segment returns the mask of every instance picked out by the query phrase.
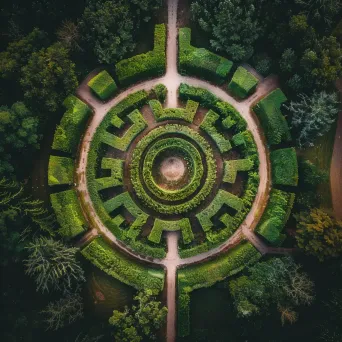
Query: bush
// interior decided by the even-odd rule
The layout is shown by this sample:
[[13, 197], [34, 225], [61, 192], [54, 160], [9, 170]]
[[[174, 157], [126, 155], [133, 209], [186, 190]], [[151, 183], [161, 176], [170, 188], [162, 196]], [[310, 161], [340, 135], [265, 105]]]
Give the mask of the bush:
[[163, 289], [164, 283], [164, 271], [160, 269], [155, 269], [147, 267], [137, 263], [118, 252], [110, 246], [106, 244], [102, 238], [96, 238], [81, 251], [82, 255], [91, 262], [109, 275], [122, 282], [133, 287], [138, 290], [142, 290], [147, 288], [152, 290], [156, 293], [158, 293]]
[[177, 308], [178, 308], [177, 312], [178, 334], [179, 337], [184, 337], [189, 335], [190, 333], [190, 294], [185, 292], [178, 294]]
[[[102, 137], [102, 142], [106, 144], [122, 151], [127, 151], [127, 150], [132, 142], [136, 137], [138, 135], [148, 126], [144, 118], [138, 109], [136, 109], [127, 116], [129, 120], [132, 124], [122, 137], [119, 137], [108, 132], [104, 130]], [[117, 118], [113, 117], [114, 121]]]
[[55, 133], [52, 147], [53, 149], [74, 154], [77, 152], [78, 145], [84, 132], [91, 113], [91, 109], [87, 105], [77, 98], [72, 95], [67, 97], [63, 103], [67, 110], [62, 118], [60, 124], [57, 128]]
[[285, 237], [281, 233], [290, 215], [293, 204], [295, 198], [295, 194], [282, 191], [276, 189], [272, 189], [268, 203], [264, 213], [257, 227], [256, 228], [256, 232], [263, 237], [273, 245], [280, 245]]
[[66, 157], [50, 156], [48, 168], [48, 185], [53, 186], [53, 185], [68, 184], [73, 184], [74, 161], [71, 159]]
[[270, 157], [272, 172], [272, 180], [274, 184], [281, 185], [298, 186], [298, 166], [296, 152], [294, 148], [286, 148], [284, 149], [279, 149], [271, 152]]
[[255, 91], [256, 88], [259, 81], [258, 80], [255, 76], [242, 67], [238, 67], [238, 68], [234, 74], [232, 79], [228, 86], [229, 92], [230, 90], [234, 97], [235, 96], [242, 99], [246, 98], [248, 96]]
[[209, 51], [203, 48], [196, 48], [191, 45], [191, 28], [181, 28], [179, 31], [179, 53], [178, 60], [180, 73], [183, 74], [199, 76], [219, 84], [224, 83], [227, 79], [233, 64], [232, 62]]
[[276, 89], [260, 101], [258, 103], [253, 109], [259, 118], [260, 121], [263, 128], [269, 145], [273, 145], [278, 144], [282, 142], [286, 142], [291, 141], [291, 136], [289, 128], [285, 118], [281, 112], [281, 105], [288, 100], [280, 89]]
[[68, 190], [61, 192], [55, 193], [50, 195], [51, 204], [56, 214], [59, 223], [61, 227], [59, 230], [60, 235], [68, 239], [75, 237], [80, 234], [87, 230], [87, 223], [85, 219], [76, 194], [75, 190]]
[[110, 170], [111, 173], [109, 177], [98, 178], [95, 180], [97, 184], [97, 190], [99, 191], [104, 189], [121, 185], [123, 185], [123, 174], [124, 162], [123, 160], [108, 158], [103, 158], [101, 164], [101, 169], [108, 170]]
[[116, 72], [118, 79], [121, 84], [126, 86], [133, 83], [149, 77], [161, 76], [165, 72], [166, 64], [166, 29], [165, 24], [159, 24], [155, 26], [154, 37], [154, 48], [152, 51], [125, 59], [116, 64]]
[[238, 170], [239, 171], [249, 171], [253, 166], [253, 162], [249, 159], [242, 159], [238, 160], [234, 160], [224, 161], [224, 169], [223, 182], [234, 183], [235, 183], [236, 178]]
[[152, 90], [152, 91], [159, 102], [164, 103], [166, 99], [167, 95], [167, 91], [168, 91], [167, 87], [163, 84], [157, 84]]
[[117, 90], [117, 86], [115, 82], [112, 77], [111, 77], [107, 71], [103, 70], [89, 81], [88, 85], [97, 96], [102, 100], [106, 100], [113, 96], [114, 94]]

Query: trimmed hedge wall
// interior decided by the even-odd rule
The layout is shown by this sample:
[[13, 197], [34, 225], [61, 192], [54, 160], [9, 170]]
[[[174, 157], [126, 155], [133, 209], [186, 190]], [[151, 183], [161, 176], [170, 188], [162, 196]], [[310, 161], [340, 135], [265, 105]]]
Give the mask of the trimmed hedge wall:
[[196, 48], [191, 45], [191, 28], [179, 28], [179, 48], [178, 61], [180, 72], [181, 74], [194, 75], [221, 84], [225, 82], [234, 63], [213, 53], [206, 49], [202, 48]]
[[253, 109], [259, 118], [267, 139], [269, 145], [273, 145], [278, 144], [282, 142], [286, 142], [291, 141], [291, 136], [289, 128], [287, 122], [285, 118], [281, 112], [281, 105], [288, 100], [287, 99], [283, 92], [278, 88], [269, 94], [259, 102]]
[[117, 76], [120, 84], [127, 86], [128, 85], [147, 78], [160, 76], [165, 73], [166, 65], [166, 28], [165, 24], [159, 24], [155, 26], [154, 35], [154, 48], [152, 51], [125, 59], [117, 63], [115, 67]]
[[50, 156], [48, 167], [48, 185], [50, 186], [64, 184], [73, 184], [74, 162], [71, 158], [54, 156]]
[[233, 96], [243, 99], [247, 97], [252, 93], [254, 92], [259, 82], [257, 78], [247, 70], [241, 66], [237, 68], [236, 72], [235, 72], [231, 81], [228, 86], [228, 90], [233, 94]]
[[63, 104], [67, 109], [61, 120], [60, 124], [57, 128], [55, 132], [52, 148], [55, 150], [76, 154], [79, 143], [84, 132], [88, 121], [92, 112], [90, 108], [83, 102], [75, 96], [71, 95], [64, 100]]
[[238, 160], [234, 160], [224, 161], [224, 169], [223, 182], [234, 183], [235, 183], [236, 178], [238, 170], [239, 171], [248, 171], [253, 168], [253, 163], [254, 162], [249, 159], [242, 159]]
[[89, 81], [88, 85], [91, 89], [100, 99], [104, 101], [108, 99], [114, 95], [117, 90], [117, 86], [115, 82], [108, 72], [104, 70], [103, 70]]
[[268, 203], [264, 213], [257, 227], [256, 228], [256, 232], [263, 237], [269, 242], [273, 245], [278, 246], [283, 242], [285, 236], [281, 233], [288, 219], [291, 212], [295, 197], [295, 193], [290, 193], [275, 189], [272, 189]]
[[164, 103], [166, 99], [168, 91], [167, 87], [163, 84], [157, 84], [154, 88], [153, 86], [152, 93], [154, 94], [158, 101], [161, 101], [159, 102]]
[[298, 165], [296, 151], [294, 148], [286, 148], [284, 149], [279, 149], [271, 152], [270, 157], [272, 172], [272, 180], [274, 184], [281, 185], [298, 186]]
[[55, 193], [50, 195], [51, 204], [56, 214], [59, 223], [61, 227], [59, 230], [59, 234], [63, 237], [69, 239], [75, 237], [80, 234], [87, 230], [87, 223], [83, 215], [75, 190], [68, 190], [61, 192]]
[[110, 170], [111, 173], [109, 177], [105, 177], [95, 179], [97, 186], [97, 190], [99, 191], [108, 188], [123, 185], [123, 176], [124, 160], [109, 158], [103, 158], [101, 164], [101, 168], [105, 170]]
[[122, 282], [133, 287], [138, 290], [142, 290], [147, 288], [153, 290], [155, 294], [159, 293], [164, 288], [164, 271], [161, 269], [155, 269], [144, 266], [128, 258], [114, 249], [110, 246], [106, 244], [102, 238], [96, 238], [81, 251], [82, 255], [91, 262], [109, 275]]

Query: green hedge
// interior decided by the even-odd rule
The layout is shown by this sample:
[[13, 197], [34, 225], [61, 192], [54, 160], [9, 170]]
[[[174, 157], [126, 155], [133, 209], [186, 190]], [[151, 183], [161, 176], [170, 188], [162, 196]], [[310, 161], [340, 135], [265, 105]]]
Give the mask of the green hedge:
[[229, 140], [226, 139], [222, 134], [218, 132], [217, 128], [215, 127], [215, 123], [220, 119], [220, 115], [211, 110], [209, 110], [206, 114], [200, 126], [200, 128], [206, 132], [207, 134], [211, 136], [215, 143], [221, 153], [228, 152], [232, 147]]
[[102, 100], [106, 100], [113, 96], [117, 90], [117, 86], [115, 82], [108, 72], [104, 70], [103, 70], [89, 81], [88, 85], [95, 94]]
[[149, 240], [155, 243], [159, 243], [161, 239], [162, 231], [181, 231], [184, 243], [186, 244], [191, 242], [194, 238], [190, 222], [188, 218], [184, 218], [180, 220], [176, 221], [167, 221], [156, 218], [151, 232], [148, 237]]
[[[147, 126], [146, 121], [138, 109], [136, 109], [127, 116], [129, 120], [132, 124], [125, 133], [122, 137], [119, 137], [106, 131], [103, 132], [102, 138], [102, 142], [119, 150], [123, 151], [127, 151], [132, 142]], [[112, 120], [116, 120], [115, 116]], [[113, 121], [116, 122], [118, 121]]]
[[152, 289], [155, 293], [159, 293], [164, 288], [164, 271], [161, 269], [156, 269], [144, 266], [126, 257], [122, 254], [118, 252], [110, 246], [101, 238], [96, 238], [81, 251], [82, 255], [91, 262], [109, 275], [128, 285], [133, 287], [138, 290], [148, 289]]
[[290, 193], [275, 189], [272, 189], [270, 196], [269, 201], [261, 219], [257, 227], [256, 228], [256, 232], [263, 237], [273, 245], [279, 246], [285, 237], [281, 233], [289, 217], [294, 201], [295, 197], [295, 193]]
[[59, 230], [60, 235], [68, 239], [75, 237], [80, 234], [87, 230], [87, 223], [83, 215], [83, 213], [79, 203], [79, 200], [74, 189], [56, 193], [50, 195], [51, 204], [56, 214], [59, 223], [61, 227]]
[[168, 90], [166, 86], [163, 84], [157, 84], [154, 88], [153, 86], [152, 92], [156, 98], [156, 99], [162, 103], [164, 103], [166, 99]]
[[165, 72], [166, 64], [166, 28], [165, 24], [159, 24], [155, 26], [154, 37], [154, 48], [152, 51], [125, 59], [116, 64], [115, 68], [118, 79], [121, 84], [126, 86], [149, 77], [161, 76]]
[[76, 154], [78, 146], [80, 142], [81, 138], [85, 131], [87, 123], [89, 119], [92, 112], [90, 108], [83, 102], [75, 96], [72, 95], [64, 100], [63, 105], [68, 109], [63, 116], [61, 121], [55, 132], [52, 148], [55, 150]]
[[278, 144], [282, 142], [286, 142], [291, 141], [291, 136], [289, 128], [286, 120], [281, 111], [281, 105], [288, 100], [287, 99], [283, 92], [279, 89], [276, 89], [260, 101], [258, 103], [253, 109], [259, 118], [267, 139], [269, 145], [273, 145]]
[[259, 82], [257, 78], [247, 70], [241, 66], [237, 68], [236, 72], [235, 72], [231, 81], [228, 86], [228, 90], [235, 96], [242, 99], [246, 98], [248, 96], [255, 91], [256, 88], [258, 83]]
[[191, 45], [191, 28], [179, 28], [179, 49], [178, 60], [180, 72], [182, 74], [193, 75], [213, 81], [219, 84], [224, 83], [227, 79], [230, 71], [233, 65], [231, 61], [217, 55], [204, 48], [196, 48]]
[[296, 151], [294, 148], [286, 148], [284, 149], [279, 149], [271, 152], [270, 157], [272, 172], [272, 178], [273, 184], [281, 185], [298, 186], [298, 164], [297, 160]]
[[73, 184], [74, 162], [72, 159], [66, 157], [50, 156], [48, 168], [48, 185], [50, 186], [64, 184]]
[[110, 170], [111, 174], [109, 177], [105, 177], [95, 179], [97, 186], [97, 190], [99, 191], [108, 188], [123, 185], [123, 174], [124, 162], [123, 160], [108, 158], [103, 158], [101, 164], [101, 168], [105, 170]]
[[190, 99], [198, 102], [201, 106], [206, 107], [211, 109], [220, 115], [223, 124], [224, 126], [224, 122], [230, 122], [229, 128], [233, 127], [236, 132], [244, 131], [247, 127], [247, 123], [237, 110], [230, 104], [226, 102], [220, 100], [213, 94], [206, 89], [190, 86], [186, 84], [182, 83], [179, 88], [179, 96], [181, 100], [185, 101]]
[[238, 160], [234, 160], [224, 161], [224, 169], [223, 182], [234, 183], [235, 183], [236, 178], [238, 170], [239, 171], [248, 171], [253, 167], [253, 163], [254, 162], [249, 159], [242, 159]]

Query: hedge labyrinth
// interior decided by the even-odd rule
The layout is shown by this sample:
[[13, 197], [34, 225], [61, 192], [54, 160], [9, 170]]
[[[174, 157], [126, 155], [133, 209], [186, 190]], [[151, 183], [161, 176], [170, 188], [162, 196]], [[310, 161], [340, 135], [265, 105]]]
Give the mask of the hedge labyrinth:
[[[175, 341], [176, 335], [185, 336], [190, 333], [189, 307], [191, 291], [212, 284], [238, 272], [267, 253], [287, 253], [284, 249], [276, 249], [284, 239], [282, 231], [291, 211], [294, 195], [291, 191], [298, 181], [298, 169], [295, 151], [291, 147], [280, 149], [275, 145], [289, 142], [291, 138], [286, 121], [281, 112], [281, 105], [286, 99], [273, 78], [261, 80], [247, 67], [236, 65], [224, 58], [191, 45], [191, 30], [186, 28], [177, 29], [177, 1], [168, 0], [168, 25], [156, 25], [154, 50], [120, 62], [115, 66], [115, 72], [93, 71], [81, 85], [75, 96], [71, 95], [65, 102], [66, 112], [56, 132], [49, 164], [49, 184], [52, 190], [51, 201], [61, 227], [60, 232], [65, 238], [81, 242], [83, 256], [110, 275], [137, 289], [149, 287], [157, 293], [166, 290], [168, 311], [167, 326], [167, 341]], [[275, 146], [270, 154], [268, 146]], [[166, 102], [163, 93], [167, 89]]]

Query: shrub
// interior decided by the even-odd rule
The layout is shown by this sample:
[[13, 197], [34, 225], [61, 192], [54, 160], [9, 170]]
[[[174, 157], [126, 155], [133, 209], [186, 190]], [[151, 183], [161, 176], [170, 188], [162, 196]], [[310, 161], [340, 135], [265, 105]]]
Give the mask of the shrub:
[[280, 245], [285, 237], [281, 233], [290, 215], [293, 204], [295, 198], [295, 194], [282, 191], [276, 189], [272, 189], [270, 196], [269, 201], [261, 219], [257, 227], [256, 228], [256, 232], [263, 237], [273, 245]]
[[274, 184], [282, 185], [297, 186], [298, 184], [298, 166], [296, 152], [294, 148], [286, 148], [284, 149], [279, 149], [271, 152], [270, 156], [272, 171], [272, 180]]
[[253, 109], [257, 115], [265, 132], [266, 137], [269, 145], [273, 145], [278, 144], [282, 142], [286, 142], [291, 140], [291, 136], [288, 125], [285, 118], [281, 112], [281, 105], [288, 100], [280, 89], [276, 89], [260, 101], [258, 103]]
[[160, 269], [155, 269], [147, 267], [137, 263], [118, 252], [110, 246], [106, 244], [102, 238], [96, 238], [81, 251], [82, 255], [91, 262], [109, 275], [128, 285], [133, 287], [138, 290], [142, 290], [147, 288], [152, 290], [156, 293], [158, 293], [163, 289], [164, 283], [164, 271]]
[[90, 108], [84, 103], [73, 95], [67, 97], [63, 103], [67, 110], [62, 118], [60, 124], [57, 128], [55, 133], [52, 147], [53, 149], [74, 154], [77, 152], [78, 145], [85, 130], [88, 119], [89, 120], [91, 112]]
[[167, 87], [163, 84], [157, 84], [152, 90], [152, 91], [156, 97], [159, 102], [164, 103], [166, 99], [167, 95]]
[[154, 37], [154, 48], [152, 51], [125, 59], [116, 64], [116, 72], [119, 82], [123, 85], [128, 85], [146, 78], [149, 77], [154, 77], [162, 75], [165, 71], [166, 63], [166, 29], [165, 24], [159, 24], [155, 26]]
[[234, 183], [235, 183], [236, 178], [238, 170], [239, 171], [249, 171], [253, 166], [253, 162], [249, 159], [242, 159], [238, 160], [234, 160], [224, 161], [224, 169], [223, 182]]
[[98, 191], [111, 187], [120, 186], [118, 185], [123, 185], [123, 172], [124, 162], [123, 160], [108, 158], [103, 158], [101, 164], [101, 168], [105, 170], [109, 169], [111, 173], [109, 177], [98, 178], [95, 180], [97, 184], [97, 189]]
[[179, 53], [178, 60], [180, 72], [182, 74], [195, 75], [215, 82], [221, 84], [225, 82], [233, 65], [232, 62], [209, 51], [203, 48], [196, 48], [191, 45], [191, 28], [181, 28], [179, 31]]
[[[119, 137], [108, 132], [104, 130], [102, 137], [102, 142], [106, 144], [122, 151], [127, 151], [127, 150], [132, 142], [147, 126], [147, 124], [144, 118], [138, 109], [136, 109], [127, 116], [129, 120], [132, 124], [122, 137]], [[115, 120], [115, 117], [112, 118]]]
[[87, 228], [87, 223], [85, 219], [76, 194], [75, 190], [69, 190], [61, 192], [55, 193], [50, 195], [51, 203], [57, 217], [57, 219], [61, 227], [59, 230], [60, 235], [68, 239], [75, 237], [80, 234], [84, 232]]
[[230, 90], [234, 97], [235, 96], [242, 99], [246, 98], [248, 96], [255, 91], [256, 88], [259, 81], [256, 77], [243, 67], [238, 67], [238, 68], [234, 74], [232, 79], [228, 86], [229, 92]]
[[48, 185], [53, 186], [53, 185], [68, 184], [72, 184], [73, 180], [74, 165], [74, 161], [71, 159], [66, 157], [50, 156], [48, 168]]
[[163, 114], [164, 112], [164, 110], [160, 102], [161, 101], [155, 100], [150, 100], [149, 103], [149, 105], [156, 120], [157, 122], [159, 119]]
[[117, 90], [117, 86], [115, 82], [112, 77], [111, 77], [107, 71], [103, 70], [89, 81], [88, 85], [97, 96], [102, 100], [106, 100], [113, 96], [114, 94]]
[[178, 295], [177, 308], [178, 308], [177, 313], [178, 332], [178, 336], [182, 337], [187, 336], [190, 334], [190, 297], [189, 293], [183, 292]]

